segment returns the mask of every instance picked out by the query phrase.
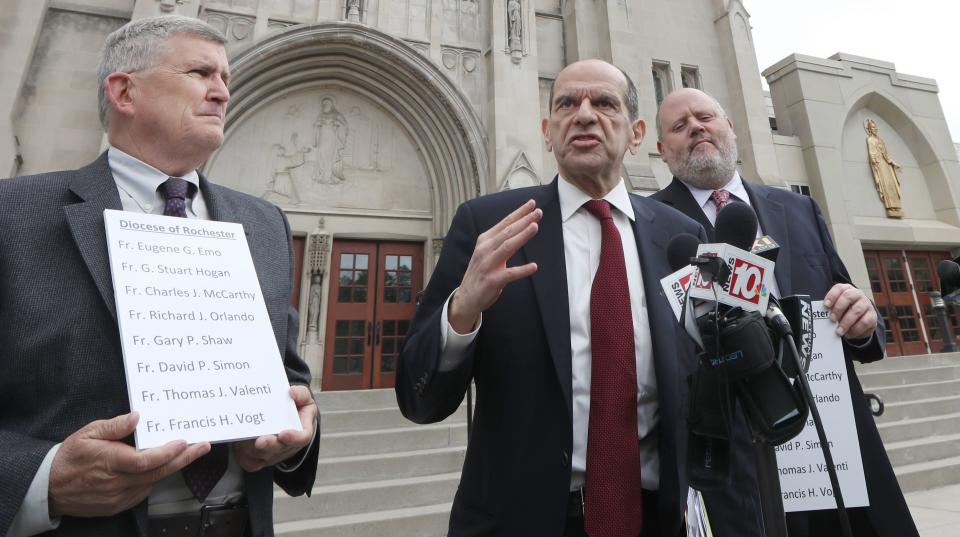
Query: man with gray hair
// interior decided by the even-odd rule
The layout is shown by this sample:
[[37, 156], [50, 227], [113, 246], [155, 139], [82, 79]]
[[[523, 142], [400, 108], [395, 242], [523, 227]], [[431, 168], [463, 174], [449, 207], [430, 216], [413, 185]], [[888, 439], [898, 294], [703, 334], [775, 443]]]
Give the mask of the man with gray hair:
[[[742, 179], [736, 168], [738, 156], [733, 124], [715, 98], [699, 90], [688, 88], [673, 92], [663, 100], [658, 115], [660, 134], [657, 146], [674, 177], [670, 185], [651, 196], [701, 223], [712, 241], [716, 214], [731, 200], [749, 204], [757, 214], [760, 227], [758, 233], [769, 235], [780, 247], [776, 265], [774, 295], [805, 294], [824, 302], [843, 342], [846, 365], [870, 506], [847, 510], [856, 537], [914, 537], [918, 535], [878, 433], [851, 361], [869, 362], [884, 358], [885, 328], [867, 294], [852, 285], [849, 274], [836, 251], [820, 209], [813, 198]], [[705, 491], [704, 499], [715, 537], [758, 537], [764, 535], [763, 521], [743, 514], [757, 511], [759, 500], [756, 461], [746, 423], [738, 410], [731, 438], [733, 490]], [[790, 512], [786, 517], [790, 537], [810, 537], [841, 534], [835, 511]], [[719, 526], [731, 531], [716, 531]]]
[[[267, 203], [211, 183], [196, 171], [223, 142], [229, 75], [224, 36], [198, 19], [167, 15], [133, 21], [108, 36], [98, 70], [100, 115], [110, 146], [98, 159], [84, 168], [0, 181], [0, 356], [0, 535], [191, 536], [273, 536], [272, 511], [273, 483], [294, 495], [309, 493], [315, 479], [318, 444], [318, 411], [311, 394], [309, 369], [296, 353], [297, 315], [288, 305], [293, 267], [289, 225], [281, 210]], [[139, 452], [129, 444], [140, 416], [129, 408], [104, 229], [104, 208], [243, 224], [302, 428], [233, 443], [187, 445], [183, 440]]]

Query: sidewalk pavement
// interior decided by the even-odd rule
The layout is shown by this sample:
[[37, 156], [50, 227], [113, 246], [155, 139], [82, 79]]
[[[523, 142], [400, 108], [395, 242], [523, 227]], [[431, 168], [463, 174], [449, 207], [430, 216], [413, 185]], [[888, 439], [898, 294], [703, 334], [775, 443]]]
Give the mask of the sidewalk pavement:
[[960, 484], [930, 490], [908, 493], [905, 497], [921, 537], [955, 537], [960, 535]]

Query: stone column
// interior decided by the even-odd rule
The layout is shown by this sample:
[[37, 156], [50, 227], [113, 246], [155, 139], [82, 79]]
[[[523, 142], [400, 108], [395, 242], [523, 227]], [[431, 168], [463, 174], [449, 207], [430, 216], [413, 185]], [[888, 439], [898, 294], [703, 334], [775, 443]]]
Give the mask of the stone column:
[[322, 331], [324, 306], [323, 291], [324, 277], [328, 271], [331, 240], [331, 235], [319, 228], [308, 236], [304, 270], [308, 277], [306, 314], [301, 320], [301, 324], [307, 325], [301, 345], [301, 351], [304, 359], [308, 364], [313, 372], [316, 387], [321, 386], [323, 371], [323, 356], [324, 342], [321, 335]]
[[729, 99], [725, 104], [727, 114], [732, 120], [737, 138], [741, 167], [748, 180], [760, 180], [765, 183], [778, 186], [782, 185], [773, 144], [773, 138], [769, 123], [749, 22], [749, 15], [739, 0], [715, 0], [718, 14], [715, 20], [723, 61], [726, 67]]
[[20, 164], [19, 153], [12, 122], [22, 84], [30, 65], [36, 43], [40, 33], [44, 15], [47, 9], [48, 1], [26, 0], [6, 0], [4, 7], [4, 14], [0, 19], [0, 42], [5, 43], [0, 48], [0, 177], [8, 177], [16, 174]]
[[[512, 165], [522, 153], [538, 169], [542, 160], [542, 136], [540, 132], [539, 90], [534, 7], [532, 0], [493, 0], [491, 28], [491, 47], [488, 66], [491, 70], [490, 77], [489, 105], [490, 123], [488, 132], [492, 133], [490, 161], [493, 177], [486, 177], [488, 191], [495, 191], [499, 185], [509, 184]], [[542, 170], [534, 169], [535, 182], [543, 182]]]
[[583, 59], [598, 58], [607, 61], [612, 61], [610, 22], [608, 14], [608, 2], [600, 0], [567, 0], [561, 4], [564, 23], [564, 37], [567, 64]]

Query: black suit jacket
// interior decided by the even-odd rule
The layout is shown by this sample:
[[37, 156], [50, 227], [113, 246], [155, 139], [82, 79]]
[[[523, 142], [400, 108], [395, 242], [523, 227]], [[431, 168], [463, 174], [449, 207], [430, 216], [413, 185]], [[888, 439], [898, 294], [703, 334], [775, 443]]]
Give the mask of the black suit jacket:
[[[572, 428], [572, 375], [569, 315], [560, 206], [556, 179], [552, 184], [489, 195], [461, 204], [449, 231], [438, 263], [427, 287], [400, 356], [396, 388], [398, 403], [404, 415], [419, 424], [440, 421], [457, 410], [472, 379], [476, 383], [477, 406], [459, 488], [455, 498], [450, 521], [450, 536], [531, 536], [558, 537], [563, 534], [571, 478]], [[665, 535], [678, 535], [687, 487], [684, 468], [686, 380], [693, 365], [692, 345], [682, 336], [658, 280], [671, 272], [664, 253], [667, 243], [675, 233], [686, 232], [703, 237], [702, 227], [679, 213], [647, 199], [631, 196], [635, 214], [634, 229], [641, 265], [650, 323], [659, 397], [660, 515]], [[508, 285], [494, 305], [483, 313], [482, 326], [459, 367], [451, 371], [439, 371], [442, 306], [461, 280], [479, 235], [532, 197], [544, 212], [539, 231], [507, 264], [513, 266], [537, 261], [538, 271], [531, 277]]]
[[[763, 232], [772, 237], [780, 246], [774, 275], [782, 295], [806, 294], [820, 301], [835, 283], [851, 283], [848, 272], [837, 254], [822, 214], [814, 199], [785, 190], [743, 181]], [[870, 505], [866, 510], [851, 509], [851, 521], [857, 535], [871, 535], [865, 527], [870, 525], [880, 537], [909, 537], [918, 535], [883, 445], [853, 366], [853, 359], [866, 364], [884, 357], [885, 331], [881, 317], [874, 334], [864, 345], [856, 346], [843, 339], [847, 371]], [[732, 533], [717, 533], [717, 537], [753, 535], [761, 535], [758, 522], [742, 517], [740, 503], [757, 504], [755, 460], [745, 426], [741, 422], [736, 435], [737, 455], [735, 459], [734, 476], [743, 476], [734, 483], [736, 494], [709, 493], [704, 496], [712, 524], [733, 529]], [[652, 197], [679, 210], [703, 224], [709, 237], [713, 239], [713, 228], [687, 187], [675, 178], [670, 184]], [[791, 537], [815, 536], [817, 529], [830, 524], [835, 514], [831, 511], [786, 514]]]
[[[103, 218], [103, 209], [122, 209], [118, 191], [105, 154], [83, 169], [0, 180], [0, 484], [0, 535], [6, 533], [40, 464], [51, 447], [91, 421], [111, 418], [129, 411]], [[267, 202], [212, 184], [201, 177], [200, 187], [213, 219], [243, 223], [272, 325], [290, 383], [310, 385], [310, 372], [296, 353], [297, 317], [289, 305], [293, 267], [289, 228], [282, 212]], [[319, 432], [302, 465], [292, 473], [281, 473], [269, 468], [244, 476], [251, 517], [251, 534], [258, 537], [273, 535], [272, 514], [273, 482], [296, 496], [310, 491], [316, 473]], [[59, 536], [146, 536], [147, 501], [130, 510], [111, 517], [85, 518], [64, 517], [59, 528], [48, 534]]]

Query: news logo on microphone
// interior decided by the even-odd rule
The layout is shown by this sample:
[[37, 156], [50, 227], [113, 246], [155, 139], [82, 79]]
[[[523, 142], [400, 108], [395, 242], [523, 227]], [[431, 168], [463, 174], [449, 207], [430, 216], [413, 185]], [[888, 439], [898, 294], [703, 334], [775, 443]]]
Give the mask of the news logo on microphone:
[[717, 286], [699, 274], [694, 284], [690, 289], [690, 296], [701, 300], [712, 301], [716, 300], [725, 305], [742, 308], [747, 311], [758, 311], [762, 313], [767, 310], [775, 264], [771, 261], [759, 256], [726, 244], [702, 244], [698, 250], [697, 255], [714, 255], [724, 260], [730, 271], [729, 277]]

